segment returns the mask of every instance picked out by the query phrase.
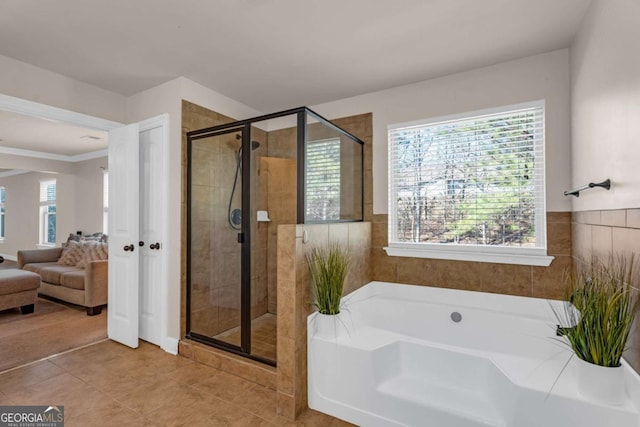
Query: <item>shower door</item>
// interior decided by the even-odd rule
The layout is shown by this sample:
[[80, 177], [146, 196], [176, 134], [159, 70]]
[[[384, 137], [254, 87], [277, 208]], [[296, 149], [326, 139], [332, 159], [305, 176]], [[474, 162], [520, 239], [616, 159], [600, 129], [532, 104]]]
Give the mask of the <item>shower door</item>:
[[247, 164], [249, 155], [243, 153], [244, 127], [230, 129], [188, 138], [188, 242], [187, 259], [188, 264], [187, 333], [192, 338], [204, 341], [244, 355], [250, 355], [250, 327], [247, 323], [250, 297], [250, 275], [246, 273], [250, 265], [250, 236], [247, 230], [250, 220], [242, 215], [249, 202], [245, 189], [249, 181], [247, 167], [243, 168], [243, 163]]

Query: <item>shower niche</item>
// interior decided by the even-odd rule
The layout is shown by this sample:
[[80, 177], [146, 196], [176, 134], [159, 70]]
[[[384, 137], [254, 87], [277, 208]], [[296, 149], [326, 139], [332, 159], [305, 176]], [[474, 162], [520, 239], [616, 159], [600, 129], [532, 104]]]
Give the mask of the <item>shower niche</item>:
[[213, 127], [187, 132], [187, 300], [186, 333], [188, 338], [275, 366], [277, 361], [276, 335], [277, 315], [277, 234], [279, 225], [363, 221], [363, 142], [306, 107], [294, 109]]

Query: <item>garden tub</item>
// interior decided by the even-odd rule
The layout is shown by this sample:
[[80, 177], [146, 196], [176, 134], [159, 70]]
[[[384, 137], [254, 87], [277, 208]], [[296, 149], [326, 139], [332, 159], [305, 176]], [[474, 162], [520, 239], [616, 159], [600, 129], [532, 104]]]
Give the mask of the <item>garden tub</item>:
[[560, 302], [541, 299], [380, 282], [372, 282], [343, 298], [341, 314], [330, 319], [333, 326], [318, 333], [319, 315], [315, 313], [308, 317], [308, 403], [311, 408], [362, 426], [406, 426], [462, 427], [481, 426], [546, 427], [578, 425], [586, 427], [640, 427], [640, 376], [623, 360], [626, 400], [620, 405], [610, 405], [584, 397], [577, 388], [577, 360], [569, 348], [556, 338], [556, 322], [551, 306]]

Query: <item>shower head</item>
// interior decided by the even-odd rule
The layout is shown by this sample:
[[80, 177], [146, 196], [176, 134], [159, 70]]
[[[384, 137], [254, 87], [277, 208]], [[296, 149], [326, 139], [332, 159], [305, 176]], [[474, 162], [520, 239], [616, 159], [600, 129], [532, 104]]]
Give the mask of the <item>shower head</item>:
[[[260, 142], [254, 140], [252, 141], [251, 142], [251, 146], [252, 152], [260, 147]], [[241, 134], [236, 134], [236, 136], [235, 136], [237, 140], [241, 140], [242, 138]], [[241, 150], [241, 147], [240, 148]]]

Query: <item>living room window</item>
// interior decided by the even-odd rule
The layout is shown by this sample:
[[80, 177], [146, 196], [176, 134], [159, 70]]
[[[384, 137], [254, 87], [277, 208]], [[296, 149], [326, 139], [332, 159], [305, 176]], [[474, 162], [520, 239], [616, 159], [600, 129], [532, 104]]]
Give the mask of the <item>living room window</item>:
[[46, 180], [40, 182], [40, 245], [55, 245], [56, 241], [56, 180]]
[[103, 173], [103, 233], [108, 235], [108, 191], [109, 187], [108, 182], [108, 171], [104, 170]]
[[553, 258], [546, 256], [546, 226], [544, 168], [544, 102], [541, 101], [446, 117], [393, 125], [388, 127], [389, 147], [389, 247], [385, 248], [389, 255], [531, 265], [548, 265]]
[[5, 238], [5, 197], [6, 191], [5, 187], [0, 187], [0, 241], [4, 240]]

